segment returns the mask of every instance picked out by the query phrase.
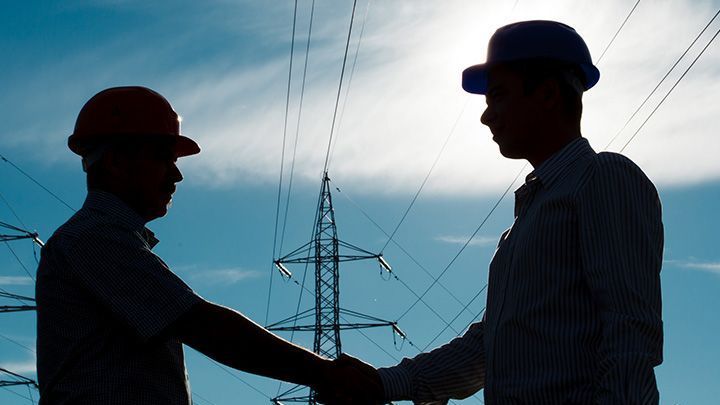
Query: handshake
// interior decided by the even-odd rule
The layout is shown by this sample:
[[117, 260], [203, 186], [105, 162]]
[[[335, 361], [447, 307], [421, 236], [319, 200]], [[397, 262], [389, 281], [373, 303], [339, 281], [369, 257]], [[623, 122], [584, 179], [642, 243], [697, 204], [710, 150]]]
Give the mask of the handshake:
[[358, 359], [342, 353], [337, 360], [325, 360], [318, 377], [318, 381], [310, 385], [316, 394], [316, 401], [323, 404], [332, 405], [367, 405], [384, 404], [384, 389], [377, 370], [372, 366]]

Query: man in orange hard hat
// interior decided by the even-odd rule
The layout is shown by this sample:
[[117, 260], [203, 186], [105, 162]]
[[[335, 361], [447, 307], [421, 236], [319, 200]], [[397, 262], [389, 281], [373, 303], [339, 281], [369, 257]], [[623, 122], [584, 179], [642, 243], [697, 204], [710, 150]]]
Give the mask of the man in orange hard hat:
[[82, 157], [83, 168], [87, 175], [88, 194], [83, 207], [55, 232], [43, 249], [37, 276], [36, 296], [38, 309], [37, 370], [40, 389], [40, 404], [186, 404], [192, 403], [184, 362], [182, 344], [186, 344], [220, 362], [240, 370], [310, 386], [322, 392], [324, 381], [332, 382], [331, 361], [273, 335], [238, 312], [206, 301], [194, 293], [151, 249], [159, 242], [144, 224], [166, 214], [177, 184], [183, 178], [176, 165], [177, 158], [200, 153], [199, 145], [180, 133], [180, 119], [166, 99], [156, 92], [145, 87], [117, 87], [104, 90], [92, 97], [80, 111], [74, 130], [68, 141], [70, 149]]

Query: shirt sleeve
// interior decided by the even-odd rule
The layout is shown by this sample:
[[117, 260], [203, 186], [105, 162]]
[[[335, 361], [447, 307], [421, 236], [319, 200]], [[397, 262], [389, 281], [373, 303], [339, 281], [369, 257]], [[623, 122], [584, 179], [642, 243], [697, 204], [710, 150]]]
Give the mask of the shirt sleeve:
[[472, 325], [464, 335], [456, 338], [446, 344], [427, 353], [422, 353], [411, 359], [406, 357], [396, 366], [378, 369], [387, 400], [411, 400], [416, 404], [430, 405], [447, 403], [449, 399], [460, 399], [468, 397], [484, 387], [485, 373], [484, 322], [479, 322]]
[[653, 367], [662, 362], [663, 333], [662, 329], [660, 275], [663, 251], [663, 230], [660, 201], [653, 185], [636, 165], [621, 155], [605, 153], [598, 156], [596, 171], [582, 192], [579, 201], [580, 242], [584, 273], [592, 295], [599, 308], [602, 325], [602, 338], [599, 346], [600, 358], [599, 370], [596, 379], [596, 404], [657, 404], [659, 399]]
[[181, 279], [177, 277], [159, 257], [153, 253], [138, 233], [113, 225], [92, 232], [92, 238], [83, 238], [75, 243], [67, 256], [68, 266], [71, 277], [81, 284], [98, 302], [116, 316], [142, 340], [146, 340], [157, 335], [194, 305], [202, 300]]

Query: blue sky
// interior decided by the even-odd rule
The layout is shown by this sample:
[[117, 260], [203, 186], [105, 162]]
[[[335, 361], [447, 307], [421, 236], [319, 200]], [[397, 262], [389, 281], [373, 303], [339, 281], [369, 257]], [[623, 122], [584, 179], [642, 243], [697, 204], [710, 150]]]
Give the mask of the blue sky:
[[[70, 1], [12, 2], [0, 16], [3, 90], [0, 96], [0, 154], [23, 169], [74, 207], [81, 206], [85, 191], [79, 160], [64, 146], [80, 107], [91, 95], [108, 86], [136, 84], [152, 87], [166, 96], [183, 117], [183, 131], [202, 145], [202, 154], [179, 162], [185, 176], [168, 216], [149, 224], [162, 241], [155, 250], [202, 296], [241, 311], [260, 323], [265, 323], [271, 267], [276, 197], [279, 176], [293, 6], [291, 1], [142, 2], [131, 0]], [[394, 229], [448, 137], [449, 141], [423, 191], [394, 239], [433, 275], [440, 274], [524, 165], [501, 157], [479, 119], [485, 99], [465, 95], [459, 87], [460, 70], [484, 59], [487, 39], [499, 25], [523, 19], [556, 19], [574, 26], [585, 38], [596, 60], [635, 3], [627, 1], [423, 1], [359, 2], [350, 54], [352, 60], [362, 24], [366, 21], [355, 70], [337, 130], [329, 176], [342, 191], [333, 194], [340, 238], [377, 252], [388, 238], [365, 217], [363, 211], [388, 232]], [[658, 186], [663, 201], [666, 230], [665, 266], [662, 273], [665, 329], [665, 361], [657, 370], [662, 404], [711, 404], [718, 396], [720, 350], [715, 343], [720, 327], [715, 311], [720, 307], [720, 261], [716, 234], [720, 221], [715, 208], [720, 197], [720, 140], [715, 133], [720, 120], [715, 96], [720, 90], [720, 51], [714, 42], [624, 152], [642, 167]], [[597, 151], [604, 148], [718, 9], [720, 1], [642, 1], [600, 63], [601, 82], [584, 97], [583, 132]], [[317, 1], [283, 254], [305, 242], [309, 237], [331, 123], [352, 1]], [[0, 201], [0, 221], [36, 229], [45, 240], [72, 212], [7, 163], [0, 160], [0, 192], [10, 206]], [[341, 302], [344, 307], [394, 321], [415, 301], [412, 293], [395, 280], [383, 280], [376, 262], [359, 262], [341, 268]], [[278, 382], [241, 373], [228, 374], [192, 350], [187, 350], [187, 364], [197, 404], [265, 403], [278, 392]], [[512, 221], [512, 199], [506, 199], [440, 281], [464, 305], [484, 286], [495, 239]], [[34, 377], [34, 314], [20, 313], [0, 315], [0, 366]], [[395, 364], [397, 359], [418, 353], [409, 343], [394, 345], [390, 329], [366, 330], [369, 340], [353, 330], [343, 334], [343, 349], [380, 367]], [[295, 135], [311, 0], [300, 0], [285, 165], [289, 169]], [[618, 152], [720, 26], [717, 19], [609, 149]], [[446, 325], [421, 303], [398, 322], [416, 346], [425, 347]], [[392, 242], [383, 252], [397, 274], [417, 294], [425, 290], [433, 280]], [[0, 246], [0, 288], [32, 296], [32, 281], [7, 247]], [[276, 321], [294, 314], [301, 288], [274, 275], [268, 321]], [[454, 318], [463, 307], [440, 286], [433, 287], [424, 300], [447, 321]], [[10, 244], [26, 268], [34, 275], [33, 248], [27, 241]], [[27, 389], [0, 390], [1, 404], [29, 404]], [[460, 332], [484, 306], [484, 293], [452, 325]], [[296, 334], [295, 342], [311, 346], [312, 335]], [[456, 334], [448, 328], [433, 345], [448, 341]], [[312, 305], [305, 293], [300, 309]], [[292, 268], [299, 279], [303, 268]], [[461, 403], [480, 403], [473, 397]]]

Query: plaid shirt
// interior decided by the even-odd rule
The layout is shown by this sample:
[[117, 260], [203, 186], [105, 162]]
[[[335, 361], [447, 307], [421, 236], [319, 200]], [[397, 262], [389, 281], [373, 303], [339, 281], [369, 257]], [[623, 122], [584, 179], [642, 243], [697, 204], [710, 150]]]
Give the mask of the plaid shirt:
[[181, 341], [160, 336], [161, 332], [201, 299], [150, 250], [159, 242], [145, 226], [145, 221], [114, 195], [105, 192], [91, 191], [81, 209], [54, 233], [43, 249], [37, 276], [36, 292], [38, 324], [37, 343], [37, 368], [40, 391], [40, 404], [185, 404], [191, 403]]
[[658, 404], [659, 398], [653, 368], [661, 363], [663, 338], [661, 312], [660, 272], [663, 252], [663, 231], [660, 202], [655, 188], [639, 168], [622, 155], [611, 153], [596, 154], [582, 137], [568, 145], [532, 172], [516, 193], [515, 222], [501, 237], [490, 267], [486, 311], [483, 320], [474, 325], [462, 336], [430, 352], [403, 361], [397, 366], [379, 370], [388, 399], [409, 399], [422, 404], [446, 403], [449, 398], [464, 398], [484, 387], [485, 404]]

